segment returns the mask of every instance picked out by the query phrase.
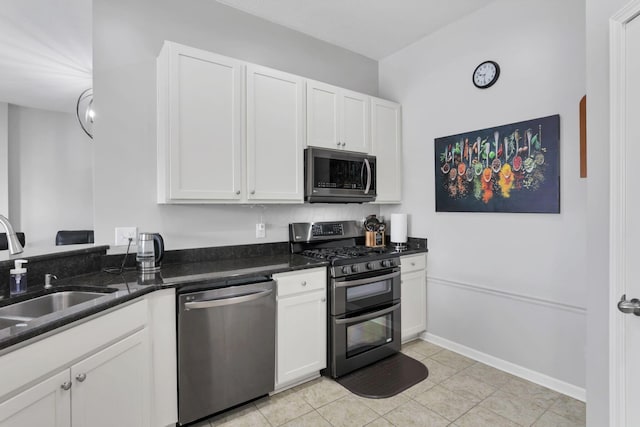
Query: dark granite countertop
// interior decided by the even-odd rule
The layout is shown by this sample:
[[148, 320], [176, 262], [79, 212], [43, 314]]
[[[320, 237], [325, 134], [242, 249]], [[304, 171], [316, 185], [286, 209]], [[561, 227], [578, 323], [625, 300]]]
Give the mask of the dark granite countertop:
[[290, 254], [240, 258], [231, 260], [196, 262], [163, 266], [160, 273], [141, 275], [135, 270], [126, 269], [120, 274], [111, 274], [104, 271], [81, 275], [57, 281], [54, 287], [47, 290], [40, 288], [32, 292], [0, 301], [0, 307], [59, 291], [82, 291], [105, 292], [103, 296], [30, 321], [22, 326], [12, 326], [0, 330], [0, 355], [12, 347], [87, 317], [160, 289], [167, 288], [174, 288], [206, 282], [218, 282], [216, 286], [227, 286], [225, 280], [290, 271], [326, 266], [327, 262]]
[[[207, 248], [179, 251], [169, 251], [160, 272], [153, 274], [141, 275], [134, 268], [135, 256], [129, 256], [124, 270], [120, 270], [114, 265], [121, 266], [122, 255], [104, 256], [107, 246], [68, 248], [63, 254], [35, 255], [29, 256], [30, 261], [37, 261], [42, 272], [54, 272], [64, 278], [68, 271], [94, 271], [54, 281], [54, 288], [44, 290], [41, 284], [33, 286], [30, 279], [29, 293], [0, 300], [0, 307], [56, 292], [67, 291], [83, 291], [102, 292], [103, 296], [48, 315], [36, 318], [20, 326], [11, 326], [0, 330], [0, 355], [55, 332], [71, 324], [159, 289], [176, 288], [207, 283], [207, 287], [229, 286], [226, 280], [233, 280], [253, 276], [267, 276], [277, 273], [326, 266], [328, 262], [288, 253], [288, 243], [276, 243], [261, 245], [246, 245], [231, 247]], [[409, 238], [406, 250], [397, 251], [390, 245], [382, 251], [386, 254], [410, 255], [427, 252], [427, 239]], [[67, 257], [63, 270], [57, 270], [50, 263], [57, 257]], [[12, 259], [0, 260], [0, 267], [10, 268]], [[98, 257], [102, 257], [102, 267], [112, 267], [100, 269], [95, 267]], [[77, 267], [81, 264], [87, 264], [88, 259], [91, 265], [82, 270]], [[72, 255], [84, 255], [75, 260]]]

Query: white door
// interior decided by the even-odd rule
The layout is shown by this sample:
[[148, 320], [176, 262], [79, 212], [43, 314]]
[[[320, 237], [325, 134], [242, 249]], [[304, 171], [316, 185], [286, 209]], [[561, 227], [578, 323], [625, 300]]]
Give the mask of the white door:
[[277, 317], [277, 373], [276, 386], [307, 376], [326, 367], [326, 291], [324, 290], [279, 299]]
[[8, 400], [0, 404], [0, 427], [71, 427], [70, 409], [71, 395], [69, 376], [70, 371], [66, 370], [41, 382]]
[[342, 147], [344, 150], [368, 153], [370, 152], [370, 104], [369, 97], [363, 94], [342, 89], [340, 99], [340, 109], [339, 107], [341, 121], [340, 126], [340, 139]]
[[611, 159], [610, 164], [611, 190], [611, 239], [610, 270], [611, 294], [610, 309], [612, 374], [611, 372], [610, 426], [640, 426], [640, 414], [636, 406], [640, 399], [640, 300], [640, 270], [637, 245], [640, 240], [640, 192], [634, 182], [637, 175], [633, 174], [636, 159], [640, 158], [640, 74], [640, 16], [640, 1], [634, 1], [611, 19], [611, 88]]
[[401, 315], [401, 329], [402, 341], [406, 341], [408, 338], [413, 337], [426, 330], [426, 276], [424, 271], [415, 271], [407, 273], [402, 272], [401, 285], [401, 300], [402, 304]]
[[303, 202], [303, 166], [304, 124], [304, 82], [301, 77], [254, 65], [247, 65], [247, 198], [252, 201]]
[[402, 167], [401, 114], [401, 105], [386, 100], [371, 98], [371, 152], [376, 158], [376, 171], [377, 195], [375, 203], [401, 203]]
[[319, 82], [307, 80], [307, 145], [312, 146], [333, 149], [337, 149], [342, 148], [342, 143], [339, 139], [339, 88]]
[[174, 49], [169, 60], [169, 149], [170, 199], [240, 200], [241, 185], [242, 113], [242, 62], [201, 50], [179, 45], [170, 45]]
[[149, 369], [148, 330], [144, 329], [118, 342], [71, 367], [72, 393], [72, 417], [73, 427], [149, 427], [149, 410], [151, 390], [149, 384]]

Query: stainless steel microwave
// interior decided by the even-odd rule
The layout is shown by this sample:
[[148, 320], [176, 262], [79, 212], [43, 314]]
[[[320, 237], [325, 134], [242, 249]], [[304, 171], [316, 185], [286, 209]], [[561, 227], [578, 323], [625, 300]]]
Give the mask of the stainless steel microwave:
[[358, 203], [374, 201], [376, 197], [376, 160], [375, 156], [354, 152], [308, 147], [305, 151], [305, 201], [312, 203]]

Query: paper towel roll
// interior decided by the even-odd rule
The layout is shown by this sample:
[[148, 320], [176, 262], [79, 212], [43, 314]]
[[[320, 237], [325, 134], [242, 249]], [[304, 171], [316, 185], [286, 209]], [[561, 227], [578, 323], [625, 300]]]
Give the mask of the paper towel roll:
[[396, 243], [407, 243], [407, 214], [391, 214], [391, 242]]

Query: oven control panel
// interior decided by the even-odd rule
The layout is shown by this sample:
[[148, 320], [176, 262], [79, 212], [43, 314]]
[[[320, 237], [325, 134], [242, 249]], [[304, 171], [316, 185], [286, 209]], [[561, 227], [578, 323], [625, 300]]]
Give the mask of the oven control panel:
[[346, 265], [332, 266], [330, 271], [332, 277], [342, 277], [382, 270], [394, 269], [400, 266], [400, 260], [396, 257], [379, 260], [375, 260], [359, 262], [353, 262]]
[[324, 237], [343, 236], [344, 230], [342, 223], [314, 223], [311, 228], [312, 236], [315, 237]]
[[293, 223], [289, 225], [290, 235], [290, 242], [318, 242], [338, 239], [359, 237], [364, 235], [363, 223], [358, 221], [336, 221], [334, 222]]

